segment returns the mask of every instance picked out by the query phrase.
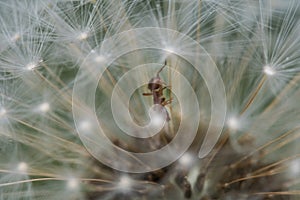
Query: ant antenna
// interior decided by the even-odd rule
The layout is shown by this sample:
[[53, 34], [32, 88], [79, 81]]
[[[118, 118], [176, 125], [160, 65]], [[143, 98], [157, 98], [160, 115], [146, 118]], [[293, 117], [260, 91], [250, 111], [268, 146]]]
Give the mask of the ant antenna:
[[159, 74], [167, 64], [167, 63], [166, 59], [164, 64], [157, 73], [157, 77], [159, 77]]

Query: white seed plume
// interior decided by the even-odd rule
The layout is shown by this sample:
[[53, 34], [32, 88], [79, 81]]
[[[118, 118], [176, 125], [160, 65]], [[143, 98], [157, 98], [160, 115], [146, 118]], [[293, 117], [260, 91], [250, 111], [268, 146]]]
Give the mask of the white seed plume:
[[36, 68], [37, 67], [37, 63], [33, 62], [32, 62], [30, 63], [29, 63], [25, 66], [27, 70], [32, 70]]
[[88, 32], [83, 32], [79, 34], [78, 37], [79, 40], [86, 40], [88, 37]]
[[234, 130], [238, 129], [239, 125], [239, 124], [238, 120], [234, 117], [232, 117], [228, 119], [227, 124], [229, 128]]
[[267, 65], [268, 66], [264, 66], [263, 70], [266, 75], [271, 76], [275, 75], [276, 74], [276, 70], [273, 68]]
[[166, 51], [170, 54], [174, 53], [175, 52], [173, 48], [172, 47], [168, 47], [164, 49], [166, 50], [164, 51]]
[[18, 33], [15, 33], [11, 38], [11, 42], [15, 42], [18, 41], [21, 37], [22, 36]]
[[100, 55], [96, 55], [94, 60], [96, 61], [94, 62], [101, 63], [106, 60], [104, 56]]
[[50, 104], [47, 102], [45, 102], [43, 103], [38, 106], [38, 110], [44, 113], [49, 111], [50, 109]]
[[91, 123], [90, 122], [85, 120], [86, 121], [83, 121], [80, 123], [78, 128], [83, 131], [89, 131], [91, 128]]
[[293, 160], [291, 163], [289, 168], [291, 169], [289, 171], [292, 176], [299, 176], [300, 174], [300, 159], [295, 159], [297, 160]]
[[179, 163], [183, 166], [188, 166], [193, 162], [193, 158], [191, 154], [190, 153], [186, 153], [179, 159]]
[[132, 185], [132, 181], [129, 177], [125, 176], [122, 176], [120, 179], [119, 184], [118, 182], [118, 187], [122, 190], [126, 190], [130, 189], [131, 185]]
[[7, 112], [5, 108], [0, 108], [0, 117], [4, 116]]
[[21, 172], [22, 173], [26, 173], [28, 168], [28, 167], [27, 163], [23, 162], [20, 162], [17, 167], [17, 171]]
[[67, 185], [68, 189], [72, 190], [76, 190], [79, 186], [79, 182], [78, 179], [74, 178], [70, 178], [67, 182]]

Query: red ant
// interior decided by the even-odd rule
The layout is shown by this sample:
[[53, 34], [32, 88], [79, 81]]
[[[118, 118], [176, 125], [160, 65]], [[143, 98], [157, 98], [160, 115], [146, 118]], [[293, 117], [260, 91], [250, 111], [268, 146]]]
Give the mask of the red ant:
[[[172, 98], [171, 97], [168, 101], [163, 95], [163, 90], [165, 90], [165, 89], [170, 87], [166, 85], [162, 80], [159, 75], [159, 74], [167, 64], [165, 60], [165, 63], [157, 73], [155, 77], [151, 78], [148, 84], [148, 89], [152, 92], [148, 93], [143, 93], [144, 96], [153, 96], [153, 103], [155, 104], [159, 104], [162, 106], [166, 106], [166, 105], [171, 103], [172, 102]], [[170, 119], [168, 112], [167, 113], [167, 119], [165, 120], [169, 121]]]

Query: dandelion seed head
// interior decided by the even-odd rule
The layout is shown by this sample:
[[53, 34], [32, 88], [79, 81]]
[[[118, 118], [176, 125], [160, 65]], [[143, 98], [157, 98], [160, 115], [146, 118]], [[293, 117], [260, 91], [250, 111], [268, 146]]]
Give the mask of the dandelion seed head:
[[27, 163], [23, 162], [20, 162], [17, 167], [17, 171], [24, 173], [27, 171], [28, 167]]
[[50, 104], [46, 102], [43, 103], [38, 106], [38, 110], [44, 113], [50, 110]]
[[263, 70], [266, 75], [271, 76], [275, 75], [276, 74], [276, 70], [272, 67], [268, 65], [264, 66]]
[[[142, 196], [146, 199], [158, 199], [185, 198], [190, 190], [194, 198], [224, 197], [229, 199], [258, 198], [258, 193], [275, 189], [274, 198], [289, 189], [298, 190], [297, 179], [300, 173], [300, 159], [285, 160], [281, 158], [290, 158], [298, 152], [297, 143], [288, 141], [297, 137], [299, 107], [297, 103], [300, 96], [298, 75], [299, 69], [299, 4], [293, 0], [288, 3], [257, 1], [240, 4], [233, 1], [206, 0], [202, 1], [177, 0], [168, 2], [160, 1], [104, 1], [88, 0], [84, 1], [54, 1], [43, 3], [36, 1], [8, 1], [2, 4], [0, 42], [1, 97], [0, 112], [0, 145], [2, 161], [0, 170], [4, 172], [0, 183], [5, 186], [0, 196], [12, 199], [33, 198], [37, 195], [33, 190], [47, 190], [47, 195], [60, 199], [85, 199], [89, 197], [103, 199], [116, 199]], [[192, 88], [201, 109], [201, 120], [194, 115], [193, 104], [185, 104], [190, 95], [182, 79], [166, 67], [161, 72], [161, 79], [169, 89], [162, 91], [166, 99], [179, 95], [170, 107], [167, 106], [148, 114], [147, 110], [152, 104], [153, 96], [142, 96], [142, 92], [150, 92], [146, 87], [136, 89], [130, 98], [129, 91], [140, 83], [147, 84], [165, 62], [185, 78]], [[230, 134], [228, 140], [221, 139], [222, 144], [212, 148], [218, 155], [200, 161], [197, 154], [204, 131], [215, 133], [222, 126], [227, 104], [231, 112], [225, 122]], [[176, 166], [158, 165], [162, 167], [157, 172], [134, 175], [124, 173], [119, 176], [118, 166], [129, 171], [144, 165], [145, 171], [176, 154]], [[273, 163], [286, 164], [286, 177], [294, 181], [286, 181], [284, 175], [268, 176], [278, 171], [274, 168], [266, 169], [262, 177], [256, 178], [250, 172], [256, 169], [263, 169]], [[140, 71], [119, 88], [117, 84], [124, 74], [141, 65], [154, 65], [146, 71]], [[123, 117], [124, 112], [116, 106], [109, 106], [114, 88], [120, 89], [120, 101], [132, 118]], [[75, 89], [71, 98], [50, 99], [41, 97], [41, 90], [47, 92], [42, 96], [57, 95], [61, 91], [71, 90], [74, 84]], [[120, 125], [124, 125], [139, 135], [146, 133], [150, 140], [132, 138], [124, 135], [125, 131]], [[243, 185], [230, 183], [238, 177], [246, 177], [252, 187], [244, 189]], [[114, 117], [112, 107], [119, 109], [120, 126]], [[224, 106], [220, 104], [213, 108], [215, 102], [220, 102], [223, 92], [227, 97]], [[222, 75], [222, 91], [215, 77], [217, 73]], [[178, 149], [190, 142], [188, 152], [182, 153]], [[107, 73], [100, 74], [111, 62], [116, 63]], [[207, 134], [208, 144], [212, 144], [215, 134]], [[166, 110], [172, 117], [165, 127]], [[239, 113], [245, 102], [249, 103], [241, 116]], [[17, 176], [5, 172], [10, 166]], [[48, 69], [35, 76], [41, 66]], [[84, 133], [83, 137], [74, 137], [78, 131]], [[149, 118], [151, 122], [144, 127], [140, 126]], [[56, 115], [48, 115], [55, 110], [60, 112]], [[40, 63], [42, 55], [47, 66]], [[244, 155], [250, 156], [237, 164]], [[92, 178], [88, 182], [78, 177]], [[156, 156], [148, 159], [148, 152]], [[276, 3], [276, 9], [267, 6]], [[182, 135], [176, 134], [186, 127]], [[192, 123], [202, 127], [192, 128]], [[31, 178], [38, 179], [31, 185]], [[106, 165], [113, 168], [103, 167], [101, 160]], [[289, 3], [292, 8], [284, 10]], [[78, 119], [75, 123], [71, 114]], [[201, 161], [206, 167], [198, 166]], [[290, 187], [281, 186], [286, 182]], [[179, 184], [175, 178], [179, 174]], [[81, 66], [83, 60], [89, 61]], [[218, 65], [215, 70], [211, 64]], [[145, 131], [134, 131], [149, 128]], [[159, 131], [160, 135], [152, 136]], [[32, 115], [27, 109], [33, 110]], [[91, 145], [90, 151], [85, 150]], [[200, 44], [194, 48], [194, 43]], [[72, 113], [67, 109], [72, 107]]]

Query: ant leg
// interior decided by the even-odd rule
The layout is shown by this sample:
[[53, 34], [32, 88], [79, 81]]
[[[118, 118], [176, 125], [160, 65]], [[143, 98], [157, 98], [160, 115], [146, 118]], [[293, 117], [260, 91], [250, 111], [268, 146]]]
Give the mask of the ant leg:
[[172, 98], [166, 101], [165, 102], [166, 105], [172, 103]]
[[153, 95], [153, 93], [142, 93], [143, 96], [149, 96]]
[[160, 104], [163, 105], [165, 101], [165, 97], [161, 97], [160, 100]]
[[173, 99], [171, 98], [168, 100], [163, 102], [162, 105], [164, 106], [170, 104], [171, 104]]
[[165, 89], [171, 89], [171, 86], [164, 86], [161, 90], [161, 91]]

